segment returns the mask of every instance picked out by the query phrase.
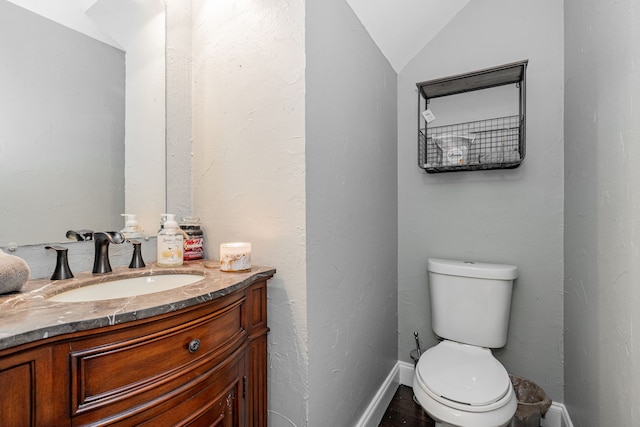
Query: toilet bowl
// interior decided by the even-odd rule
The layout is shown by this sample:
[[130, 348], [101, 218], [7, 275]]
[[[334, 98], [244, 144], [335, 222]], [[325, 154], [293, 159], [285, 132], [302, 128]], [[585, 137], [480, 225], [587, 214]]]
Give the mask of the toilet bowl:
[[414, 373], [413, 390], [418, 402], [435, 421], [437, 426], [501, 427], [509, 425], [517, 408], [517, 399], [506, 370], [493, 356], [488, 349], [445, 340], [436, 346], [429, 349], [420, 357]]
[[507, 372], [489, 349], [503, 347], [506, 343], [513, 282], [517, 275], [517, 268], [510, 265], [492, 264], [434, 259], [428, 259], [428, 270], [433, 332], [443, 341], [422, 354], [414, 370], [413, 391], [418, 402], [435, 421], [437, 426], [474, 427], [503, 427], [509, 425], [517, 409], [517, 399]]

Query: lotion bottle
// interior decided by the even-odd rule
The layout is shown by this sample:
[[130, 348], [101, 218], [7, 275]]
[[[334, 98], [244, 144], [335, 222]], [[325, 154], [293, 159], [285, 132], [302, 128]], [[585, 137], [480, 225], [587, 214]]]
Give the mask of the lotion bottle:
[[184, 240], [182, 230], [180, 230], [173, 214], [166, 214], [166, 220], [162, 229], [158, 232], [157, 239], [157, 265], [163, 267], [180, 267], [183, 263], [183, 256]]

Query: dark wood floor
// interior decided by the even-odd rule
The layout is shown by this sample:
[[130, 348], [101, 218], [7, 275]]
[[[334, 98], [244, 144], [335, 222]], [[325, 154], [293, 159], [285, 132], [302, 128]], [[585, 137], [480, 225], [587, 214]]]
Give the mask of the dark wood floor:
[[384, 415], [379, 427], [434, 427], [435, 423], [425, 412], [420, 405], [414, 402], [412, 388], [404, 385], [400, 385]]

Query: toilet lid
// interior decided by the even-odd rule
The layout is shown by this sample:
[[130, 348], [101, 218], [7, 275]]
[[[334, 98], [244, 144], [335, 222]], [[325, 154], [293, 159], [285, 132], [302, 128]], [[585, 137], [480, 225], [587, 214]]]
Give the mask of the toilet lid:
[[434, 394], [455, 402], [473, 406], [485, 406], [497, 401], [506, 395], [512, 385], [505, 368], [496, 360], [488, 349], [449, 341], [444, 341], [425, 352], [420, 358], [416, 370], [422, 381]]

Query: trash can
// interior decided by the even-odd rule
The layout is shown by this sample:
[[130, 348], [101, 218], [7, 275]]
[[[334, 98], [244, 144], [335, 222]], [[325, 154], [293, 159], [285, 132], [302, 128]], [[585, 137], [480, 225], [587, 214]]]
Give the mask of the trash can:
[[515, 375], [509, 374], [518, 401], [516, 413], [511, 422], [511, 427], [539, 427], [541, 418], [545, 415], [551, 405], [551, 401], [547, 396], [543, 389], [532, 381]]

